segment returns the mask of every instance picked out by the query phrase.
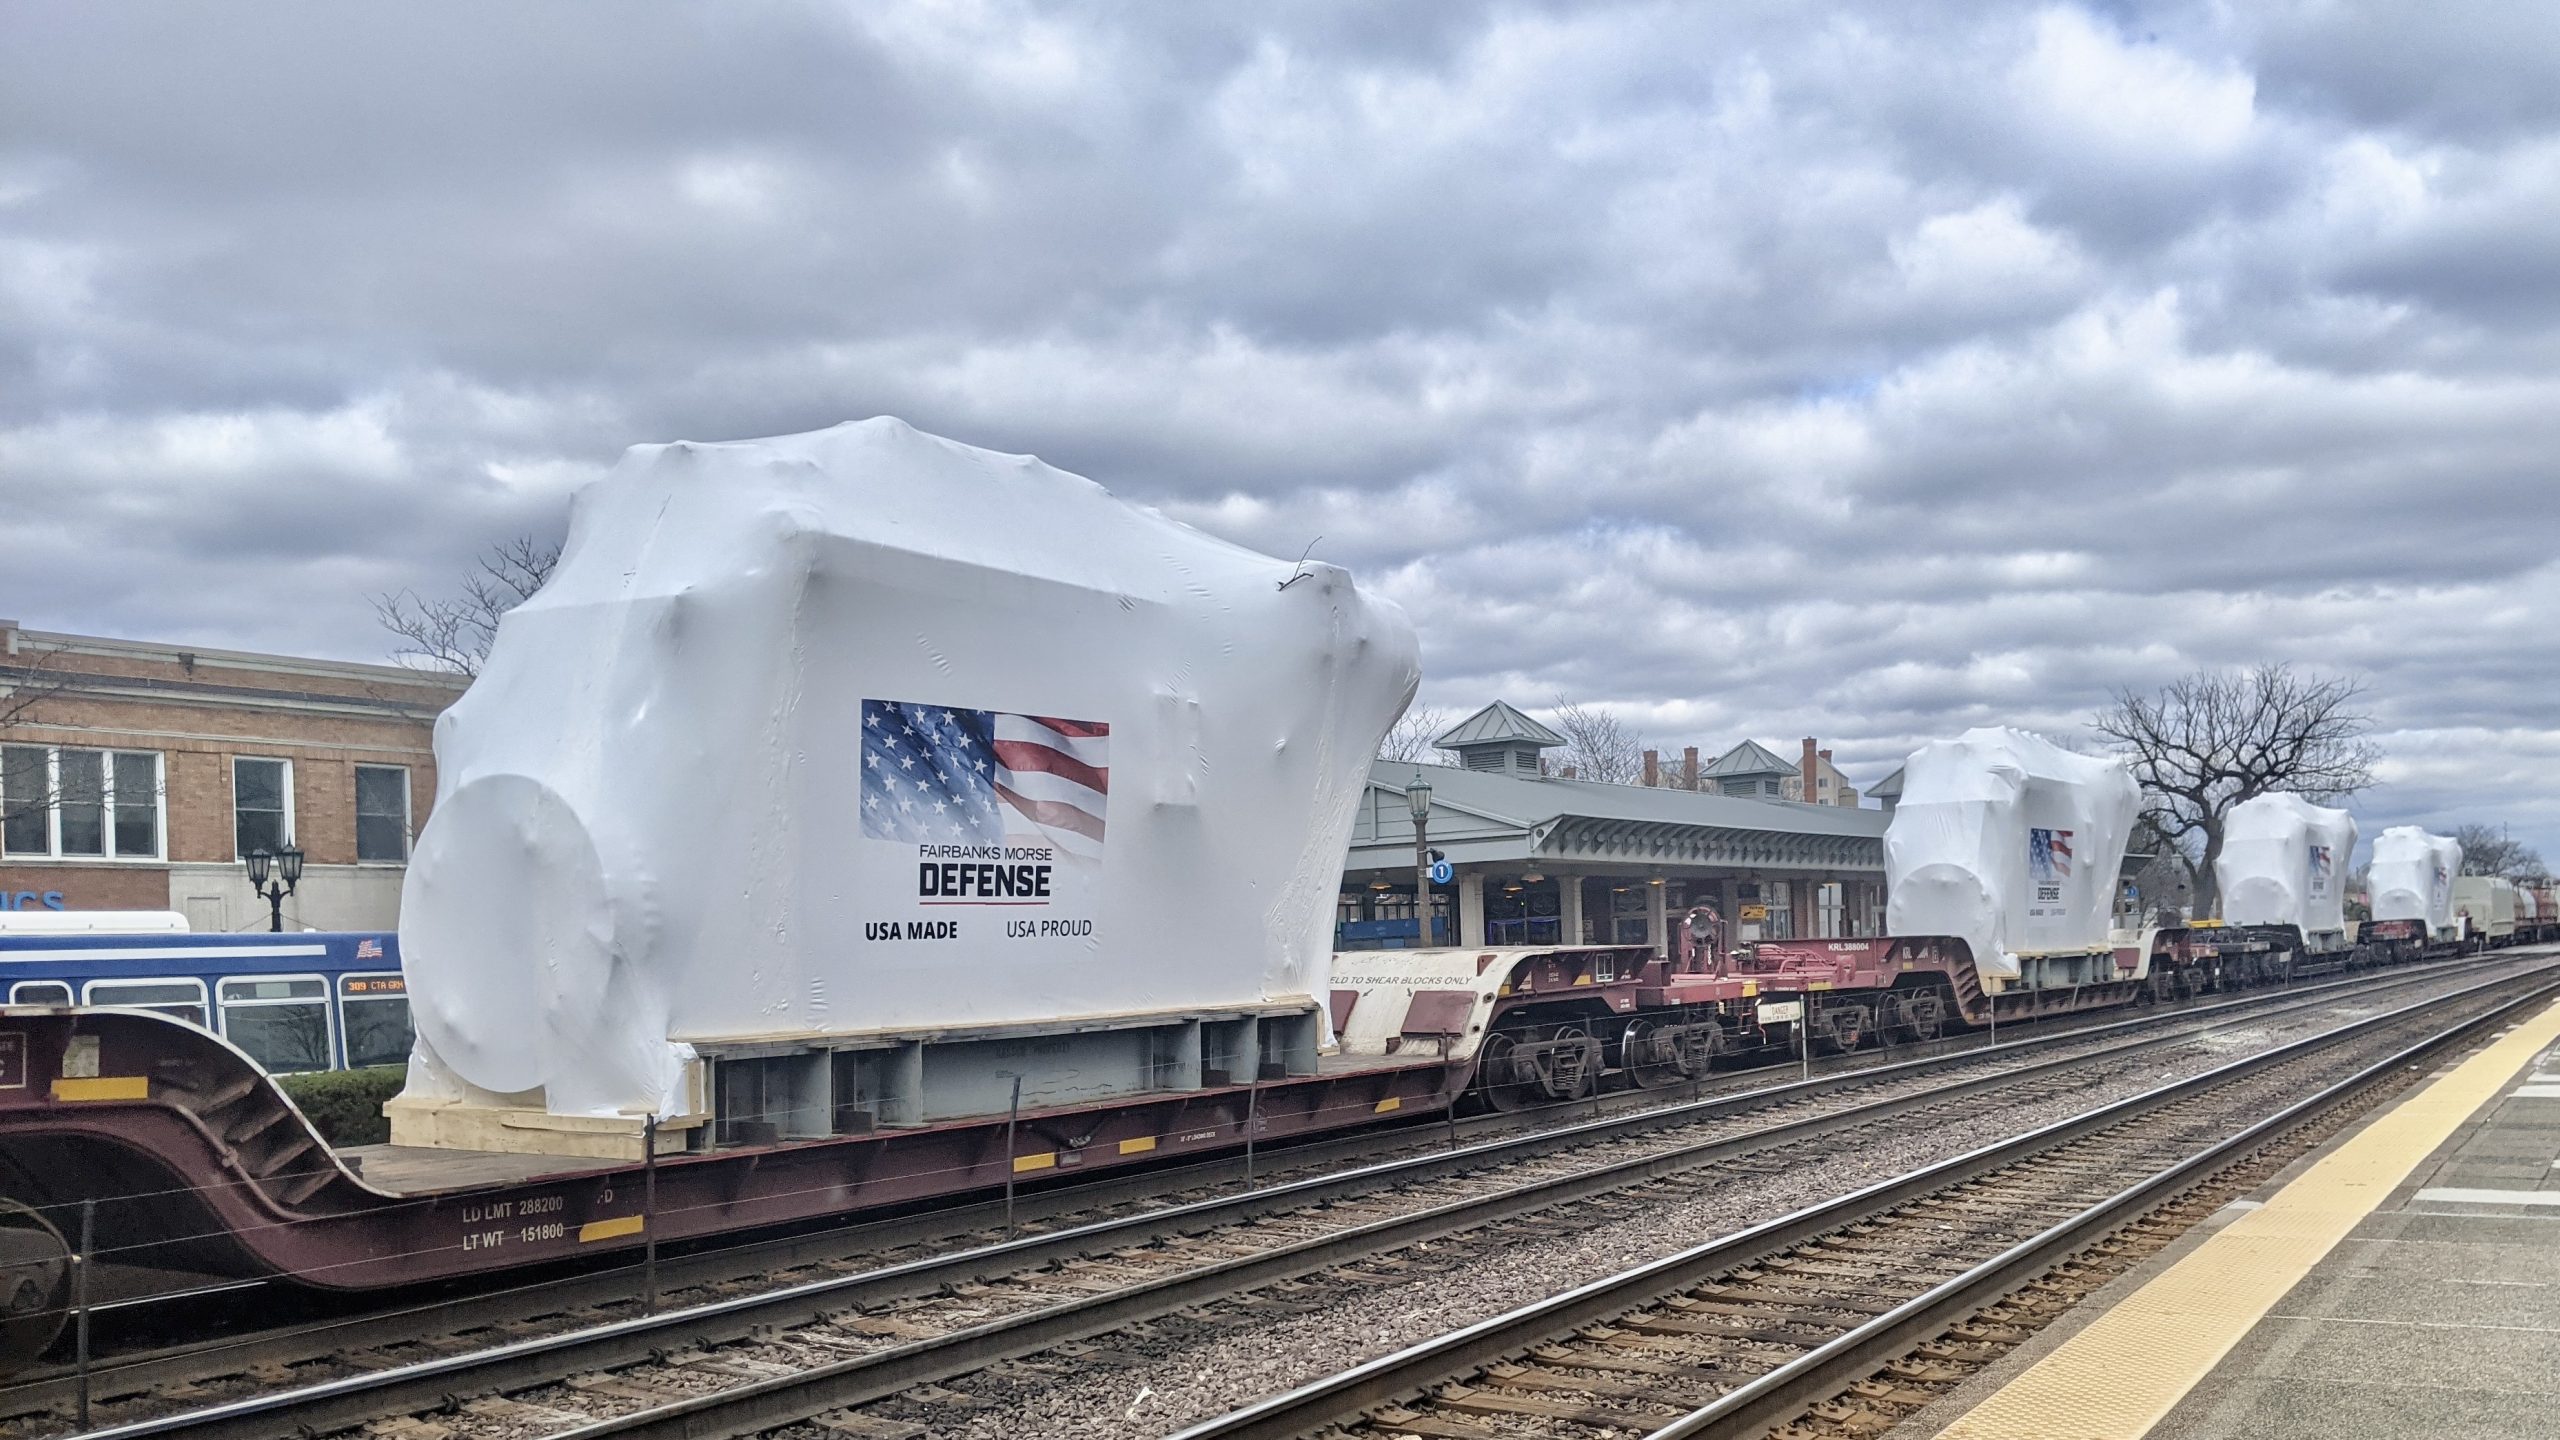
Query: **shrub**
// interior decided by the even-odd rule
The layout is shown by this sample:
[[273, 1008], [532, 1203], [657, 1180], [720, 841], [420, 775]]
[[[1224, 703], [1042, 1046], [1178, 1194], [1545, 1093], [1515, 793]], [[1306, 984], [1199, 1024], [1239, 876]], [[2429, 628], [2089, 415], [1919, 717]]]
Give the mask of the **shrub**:
[[327, 1142], [337, 1147], [388, 1142], [389, 1125], [382, 1113], [382, 1104], [400, 1092], [406, 1077], [405, 1065], [390, 1065], [343, 1071], [322, 1071], [281, 1075], [275, 1078]]

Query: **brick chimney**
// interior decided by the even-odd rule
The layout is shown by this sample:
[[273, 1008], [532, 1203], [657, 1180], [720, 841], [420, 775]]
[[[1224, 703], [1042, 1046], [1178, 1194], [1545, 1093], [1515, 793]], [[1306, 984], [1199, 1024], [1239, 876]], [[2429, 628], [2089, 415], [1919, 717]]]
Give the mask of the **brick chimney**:
[[1561, 768], [1559, 777], [1568, 780], [1575, 779], [1577, 774], [1577, 767], [1570, 765], [1566, 765]]
[[1682, 788], [1694, 792], [1700, 788], [1700, 771], [1699, 750], [1695, 745], [1684, 748], [1682, 771]]
[[1806, 803], [1816, 803], [1818, 795], [1818, 757], [1817, 740], [1807, 736], [1802, 741], [1800, 768], [1801, 799]]
[[1643, 752], [1643, 761], [1642, 784], [1647, 787], [1654, 787], [1658, 785], [1660, 776], [1658, 751], [1648, 749]]

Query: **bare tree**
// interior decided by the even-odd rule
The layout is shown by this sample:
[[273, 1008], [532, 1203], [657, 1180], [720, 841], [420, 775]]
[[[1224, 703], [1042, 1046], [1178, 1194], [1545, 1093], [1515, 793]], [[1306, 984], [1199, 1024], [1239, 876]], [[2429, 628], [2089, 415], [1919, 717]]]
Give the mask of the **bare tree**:
[[[56, 663], [61, 652], [49, 649], [0, 658], [0, 740], [23, 727], [44, 724], [41, 712], [46, 703], [70, 690], [75, 677]], [[56, 802], [50, 769], [41, 752], [12, 750], [0, 751], [0, 827], [24, 815], [44, 815]]]
[[2542, 858], [2534, 848], [2511, 837], [2504, 828], [2474, 823], [2455, 826], [2451, 836], [2463, 847], [2461, 873], [2470, 876], [2494, 876], [2516, 881], [2540, 880], [2550, 874]]
[[2231, 806], [2264, 794], [2289, 790], [2319, 801], [2335, 799], [2369, 786], [2379, 749], [2364, 738], [2372, 722], [2357, 706], [2365, 687], [2353, 679], [2304, 677], [2285, 664], [2268, 664], [2237, 671], [2195, 671], [2148, 696], [2120, 688], [2111, 706], [2093, 717], [2091, 728], [2125, 753], [2146, 793], [2146, 816], [2172, 841], [2198, 844], [2194, 868], [2195, 915], [2212, 915], [2218, 907], [2214, 870], [2224, 844], [2224, 821]]
[[1377, 758], [1398, 762], [1417, 762], [1429, 760], [1433, 749], [1432, 741], [1447, 730], [1450, 723], [1444, 710], [1436, 706], [1417, 704], [1408, 709], [1382, 738]]
[[479, 558], [477, 572], [466, 577], [459, 596], [431, 601], [407, 590], [372, 597], [378, 621], [400, 641], [393, 654], [402, 664], [476, 677], [487, 655], [502, 616], [538, 591], [557, 565], [561, 547], [521, 536], [493, 546]]
[[1606, 710], [1566, 701], [1560, 694], [1554, 701], [1552, 727], [1568, 741], [1556, 763], [1573, 767], [1577, 778], [1605, 783], [1632, 784], [1642, 776], [1642, 736]]

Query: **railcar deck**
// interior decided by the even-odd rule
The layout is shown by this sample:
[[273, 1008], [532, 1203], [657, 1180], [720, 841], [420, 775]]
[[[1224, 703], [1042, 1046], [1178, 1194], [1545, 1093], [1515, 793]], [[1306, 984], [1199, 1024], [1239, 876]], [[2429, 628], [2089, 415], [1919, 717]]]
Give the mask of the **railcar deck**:
[[567, 1156], [380, 1144], [341, 1147], [336, 1154], [370, 1186], [404, 1198], [592, 1174], [599, 1171], [627, 1168], [628, 1162]]

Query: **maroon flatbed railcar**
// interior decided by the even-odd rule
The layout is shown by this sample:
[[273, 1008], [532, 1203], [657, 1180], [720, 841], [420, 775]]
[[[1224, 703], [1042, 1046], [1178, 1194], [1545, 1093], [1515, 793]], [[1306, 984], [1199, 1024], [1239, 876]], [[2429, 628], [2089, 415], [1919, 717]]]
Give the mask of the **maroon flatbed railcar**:
[[[720, 1145], [717, 1122], [682, 1132], [692, 1147], [645, 1162], [406, 1146], [328, 1147], [273, 1080], [231, 1044], [187, 1022], [145, 1010], [0, 1007], [0, 1363], [26, 1363], [51, 1343], [65, 1316], [71, 1242], [87, 1219], [99, 1265], [154, 1276], [270, 1279], [336, 1292], [388, 1290], [579, 1260], [644, 1244], [705, 1239], [994, 1190], [1006, 1182], [1152, 1164], [1387, 1120], [1437, 1114], [1463, 1102], [1503, 1109], [1588, 1096], [1607, 1084], [1676, 1085], [1728, 1059], [1929, 1039], [2005, 1019], [2111, 1006], [2249, 981], [2194, 930], [2148, 931], [2138, 945], [2084, 955], [2029, 957], [2035, 973], [1986, 986], [1962, 941], [1938, 937], [1779, 941], [1724, 948], [1711, 915], [1676, 926], [1667, 958], [1638, 945], [1359, 952], [1339, 957], [1331, 1009], [1341, 1053], [1267, 1057], [1251, 1082], [1209, 1071], [1193, 1087], [813, 1138]], [[2420, 948], [2376, 932], [2375, 947]]]

